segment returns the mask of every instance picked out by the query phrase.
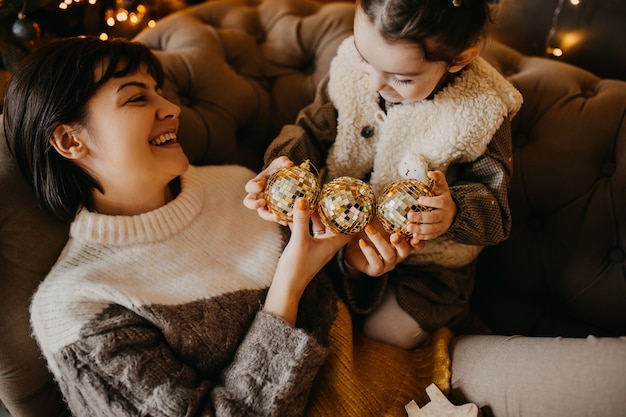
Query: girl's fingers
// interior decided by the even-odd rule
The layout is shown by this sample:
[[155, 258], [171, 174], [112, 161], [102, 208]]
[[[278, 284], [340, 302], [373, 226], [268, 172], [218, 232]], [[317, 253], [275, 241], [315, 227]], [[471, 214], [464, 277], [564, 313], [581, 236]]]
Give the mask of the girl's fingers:
[[394, 233], [390, 236], [390, 240], [394, 247], [396, 251], [397, 255], [397, 261], [406, 259], [410, 255], [412, 248], [410, 243], [403, 236], [398, 233]]
[[293, 166], [293, 162], [287, 157], [285, 156], [282, 156], [275, 158], [270, 164], [263, 172], [265, 172], [267, 176], [271, 175], [271, 174], [279, 169], [288, 167]]
[[248, 181], [245, 185], [245, 191], [250, 194], [257, 193], [263, 193], [267, 184], [267, 180], [273, 173], [282, 168], [290, 167], [294, 164], [290, 159], [285, 156], [281, 156], [273, 160], [270, 165], [253, 178]]
[[248, 193], [260, 193], [264, 191], [267, 177], [266, 175], [259, 174], [254, 178], [248, 181], [245, 186], [245, 191]]
[[283, 221], [280, 220], [279, 216], [271, 212], [264, 207], [262, 208], [257, 209], [257, 210], [258, 215], [263, 219], [269, 221], [275, 222], [280, 224], [284, 226], [288, 224], [287, 222]]
[[445, 176], [442, 171], [429, 171], [427, 175], [434, 181], [433, 188], [433, 192], [436, 196], [448, 190], [448, 185]]
[[395, 247], [391, 244], [386, 235], [379, 232], [372, 224], [366, 226], [365, 231], [368, 237], [374, 246], [378, 253], [385, 263], [393, 264], [395, 266], [397, 257], [397, 253]]
[[266, 203], [263, 197], [257, 193], [250, 193], [248, 194], [247, 194], [243, 201], [245, 207], [254, 210], [261, 208], [266, 207]]
[[411, 237], [410, 241], [409, 239], [410, 246], [411, 244], [412, 249], [419, 251], [423, 250], [423, 249], [425, 245], [425, 240], [420, 239], [415, 237]]
[[386, 234], [379, 232], [373, 225], [369, 225], [364, 229], [370, 241], [369, 243], [364, 239], [359, 239], [359, 245], [367, 264], [364, 268], [370, 276], [376, 276], [380, 275], [393, 269], [400, 262], [407, 258], [411, 252], [412, 248], [408, 241], [398, 233], [393, 233], [388, 239]]
[[361, 250], [366, 260], [365, 272], [369, 275], [374, 276], [378, 276], [384, 272], [384, 261], [381, 256], [376, 249], [365, 240], [366, 239], [361, 238], [358, 243]]

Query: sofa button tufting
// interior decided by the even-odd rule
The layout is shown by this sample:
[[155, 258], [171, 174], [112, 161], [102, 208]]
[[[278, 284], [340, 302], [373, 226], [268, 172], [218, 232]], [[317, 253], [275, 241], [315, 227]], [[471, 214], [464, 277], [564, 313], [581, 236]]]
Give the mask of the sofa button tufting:
[[601, 170], [603, 175], [607, 176], [611, 176], [615, 172], [616, 166], [615, 162], [606, 162], [602, 167], [602, 169]]
[[621, 263], [625, 261], [626, 259], [626, 255], [622, 249], [616, 248], [618, 249], [613, 249], [609, 254], [609, 258], [612, 263]]
[[307, 62], [302, 68], [302, 72], [306, 75], [311, 75], [315, 73], [316, 69], [316, 67], [313, 62]]
[[361, 135], [362, 137], [367, 139], [372, 137], [374, 134], [374, 129], [373, 127], [368, 125], [368, 126], [363, 127], [361, 131]]
[[591, 98], [595, 96], [596, 95], [596, 91], [591, 89], [586, 89], [582, 91], [581, 94], [584, 98]]

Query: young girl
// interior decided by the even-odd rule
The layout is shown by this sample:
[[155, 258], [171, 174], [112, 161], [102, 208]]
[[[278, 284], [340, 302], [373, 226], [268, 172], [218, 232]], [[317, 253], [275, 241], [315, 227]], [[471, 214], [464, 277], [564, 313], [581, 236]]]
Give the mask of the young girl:
[[[387, 235], [375, 221], [363, 234], [348, 245], [343, 253], [345, 269], [352, 276], [344, 283], [347, 299], [357, 313], [365, 315], [363, 331], [370, 337], [408, 349], [416, 347], [435, 329], [448, 325], [458, 333], [482, 331], [469, 314], [469, 299], [473, 286], [474, 262], [482, 247], [499, 243], [508, 237], [511, 222], [507, 194], [512, 165], [510, 120], [520, 108], [523, 99], [518, 91], [479, 56], [481, 36], [490, 16], [490, 0], [360, 0], [357, 4], [353, 35], [340, 46], [326, 82], [321, 84], [314, 103], [302, 111], [295, 125], [285, 127], [266, 152], [266, 163], [283, 154], [293, 161], [310, 159], [317, 168], [325, 167], [327, 179], [350, 175], [370, 182], [377, 196], [387, 184], [402, 178], [421, 179], [427, 175], [434, 181], [433, 197], [420, 197], [420, 204], [431, 208], [431, 212], [411, 212], [408, 216], [412, 253], [407, 256], [404, 244], [397, 234]], [[272, 218], [265, 210], [261, 192], [266, 179], [261, 175], [248, 184], [247, 207], [258, 209], [264, 218]]]

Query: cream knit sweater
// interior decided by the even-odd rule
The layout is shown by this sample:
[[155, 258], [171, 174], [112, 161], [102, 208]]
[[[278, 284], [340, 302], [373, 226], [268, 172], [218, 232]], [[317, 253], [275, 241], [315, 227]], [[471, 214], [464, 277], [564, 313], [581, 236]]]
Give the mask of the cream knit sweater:
[[74, 416], [104, 417], [141, 416], [293, 417], [298, 416], [325, 417], [348, 416], [405, 417], [404, 405], [412, 399], [423, 405], [428, 399], [423, 388], [434, 382], [445, 392], [449, 390], [450, 368], [448, 345], [452, 335], [446, 328], [436, 333], [425, 347], [410, 352], [380, 344], [355, 334], [347, 307], [340, 300], [323, 271], [311, 282], [300, 303], [297, 328], [292, 328], [281, 319], [260, 311], [284, 242], [279, 225], [259, 219], [256, 212], [243, 207], [244, 183], [255, 174], [244, 168], [231, 166], [191, 167], [181, 178], [182, 190], [175, 200], [154, 211], [136, 216], [106, 216], [82, 210], [72, 225], [66, 249], [34, 296], [31, 307], [33, 332]]
[[[247, 169], [236, 167], [191, 167], [181, 179], [182, 191], [176, 199], [159, 209], [136, 216], [108, 216], [82, 210], [71, 227], [69, 241], [60, 258], [34, 296], [31, 309], [34, 334], [75, 416], [161, 415], [168, 416], [199, 415], [203, 408], [223, 411], [216, 415], [238, 415], [237, 409], [256, 409], [262, 415], [300, 415], [306, 399], [293, 403], [299, 392], [307, 392], [324, 357], [324, 350], [312, 336], [299, 329], [292, 329], [280, 319], [258, 312], [272, 278], [283, 244], [283, 239], [278, 225], [260, 220], [257, 214], [243, 206], [244, 182], [253, 176]], [[222, 380], [220, 374], [230, 362], [231, 367]]]

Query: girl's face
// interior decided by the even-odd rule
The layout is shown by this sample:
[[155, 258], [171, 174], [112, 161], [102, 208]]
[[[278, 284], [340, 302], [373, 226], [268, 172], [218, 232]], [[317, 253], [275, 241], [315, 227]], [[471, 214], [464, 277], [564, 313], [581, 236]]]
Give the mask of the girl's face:
[[425, 99], [433, 92], [447, 72], [447, 66], [445, 62], [441, 61], [434, 62], [425, 60], [422, 49], [415, 44], [408, 41], [390, 43], [381, 36], [378, 30], [365, 14], [361, 8], [357, 7], [354, 25], [354, 40], [356, 48], [360, 54], [362, 59], [360, 67], [363, 72], [368, 75], [370, 88], [378, 92], [387, 101], [395, 103], [419, 101]]
[[[176, 138], [179, 122], [180, 108], [164, 98], [156, 87], [156, 82], [143, 68], [137, 72], [120, 78], [113, 78], [104, 83], [88, 103], [88, 119], [85, 126], [71, 133], [82, 141], [86, 149], [85, 155], [76, 161], [103, 186], [104, 194], [97, 192], [94, 198], [97, 211], [126, 213], [135, 211], [141, 212], [154, 208], [162, 203], [169, 182], [187, 170], [189, 162]], [[97, 206], [99, 201], [108, 207], [102, 210]], [[123, 208], [127, 204], [132, 207]]]

